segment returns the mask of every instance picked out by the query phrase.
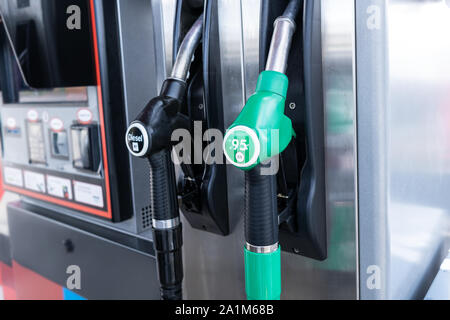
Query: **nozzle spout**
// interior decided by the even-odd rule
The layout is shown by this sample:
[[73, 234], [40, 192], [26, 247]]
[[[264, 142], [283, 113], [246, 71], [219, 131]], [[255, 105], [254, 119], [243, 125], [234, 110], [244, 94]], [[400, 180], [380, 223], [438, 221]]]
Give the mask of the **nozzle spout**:
[[283, 15], [276, 20], [274, 26], [274, 32], [272, 37], [270, 49], [266, 67], [266, 71], [276, 71], [284, 74], [286, 73], [287, 65], [291, 47], [293, 37], [296, 30], [296, 25], [295, 20], [300, 10], [302, 2], [301, 0], [291, 0]]

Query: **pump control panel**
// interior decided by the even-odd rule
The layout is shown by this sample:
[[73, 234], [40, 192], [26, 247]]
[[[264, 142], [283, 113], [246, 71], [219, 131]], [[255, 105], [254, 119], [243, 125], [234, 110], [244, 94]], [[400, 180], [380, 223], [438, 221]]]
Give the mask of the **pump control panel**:
[[[2, 160], [4, 181], [6, 189], [31, 197], [61, 205], [106, 218], [110, 218], [107, 200], [107, 187], [105, 179], [106, 172], [102, 162], [102, 137], [99, 129], [100, 121], [97, 103], [97, 91], [94, 87], [85, 89], [87, 94], [87, 100], [76, 103], [67, 103], [49, 104], [45, 103], [7, 104], [2, 105], [1, 115], [3, 119], [9, 119], [2, 125], [4, 155]], [[81, 108], [84, 113], [89, 113], [89, 125], [86, 118], [79, 118]], [[12, 133], [7, 123], [15, 123], [15, 129]]]
[[[109, 173], [115, 171], [114, 138], [107, 133], [114, 130], [121, 131], [120, 124], [114, 123], [110, 116], [112, 106], [102, 101], [121, 101], [120, 90], [108, 90], [109, 79], [100, 72], [103, 65], [113, 66], [113, 60], [107, 61], [101, 49], [117, 43], [115, 37], [105, 39], [99, 30], [110, 20], [104, 18], [105, 10], [110, 10], [110, 5], [90, 0], [37, 0], [23, 6], [10, 6], [0, 2], [1, 23], [0, 28], [0, 69], [2, 89], [1, 117], [2, 121], [2, 166], [5, 189], [20, 194], [32, 202], [45, 206], [49, 204], [65, 207], [75, 212], [120, 223], [132, 216], [129, 173], [123, 172], [112, 177]], [[80, 28], [67, 28], [67, 5], [77, 5], [80, 9]], [[119, 188], [128, 189], [119, 193]], [[102, 23], [97, 23], [100, 16]]]

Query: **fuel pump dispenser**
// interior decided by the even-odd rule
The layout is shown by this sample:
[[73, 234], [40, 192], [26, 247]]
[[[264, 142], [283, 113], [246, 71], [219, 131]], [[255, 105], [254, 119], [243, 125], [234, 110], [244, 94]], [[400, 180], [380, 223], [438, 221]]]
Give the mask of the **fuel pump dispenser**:
[[289, 84], [288, 78], [285, 74], [293, 36], [296, 29], [295, 19], [301, 9], [302, 0], [291, 0], [282, 17], [276, 18], [266, 69], [259, 78], [255, 94], [251, 97], [236, 120], [227, 132], [224, 141], [224, 151], [227, 159], [230, 163], [246, 172], [245, 235], [245, 270], [246, 292], [249, 300], [279, 300], [281, 296], [281, 249], [279, 245], [279, 216], [277, 200], [277, 173], [268, 166], [266, 162], [284, 151], [296, 135], [293, 128], [292, 121], [285, 114], [285, 107]]
[[182, 300], [182, 292], [183, 269], [182, 262], [182, 226], [180, 221], [174, 165], [171, 158], [172, 145], [171, 138], [172, 132], [178, 128], [185, 128], [189, 125], [186, 117], [179, 112], [186, 92], [187, 86], [186, 82], [195, 51], [199, 44], [202, 36], [203, 16], [200, 16], [187, 34], [182, 43], [170, 78], [164, 82], [160, 95], [152, 100], [137, 118], [129, 127], [126, 134], [126, 145], [133, 156], [149, 159], [150, 169], [151, 188], [150, 192], [152, 216], [153, 238], [157, 261], [159, 278], [161, 287], [161, 296], [163, 300]]

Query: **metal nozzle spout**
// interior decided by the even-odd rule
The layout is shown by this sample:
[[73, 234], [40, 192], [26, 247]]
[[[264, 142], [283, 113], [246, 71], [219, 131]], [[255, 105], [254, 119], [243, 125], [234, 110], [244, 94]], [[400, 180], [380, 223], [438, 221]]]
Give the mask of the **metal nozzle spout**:
[[296, 29], [296, 25], [294, 21], [289, 18], [285, 17], [279, 17], [275, 22], [275, 27], [272, 39], [268, 58], [267, 60], [266, 71], [274, 71], [279, 72], [284, 74], [286, 72], [288, 60], [292, 42], [292, 39]]

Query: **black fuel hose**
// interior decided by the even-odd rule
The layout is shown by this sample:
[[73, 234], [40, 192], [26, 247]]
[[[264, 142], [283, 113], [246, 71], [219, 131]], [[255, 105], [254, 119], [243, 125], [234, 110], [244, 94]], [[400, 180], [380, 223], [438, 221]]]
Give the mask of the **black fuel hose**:
[[284, 12], [283, 16], [289, 18], [293, 21], [295, 21], [298, 14], [299, 13], [302, 6], [303, 1], [301, 0], [291, 0], [288, 5]]

